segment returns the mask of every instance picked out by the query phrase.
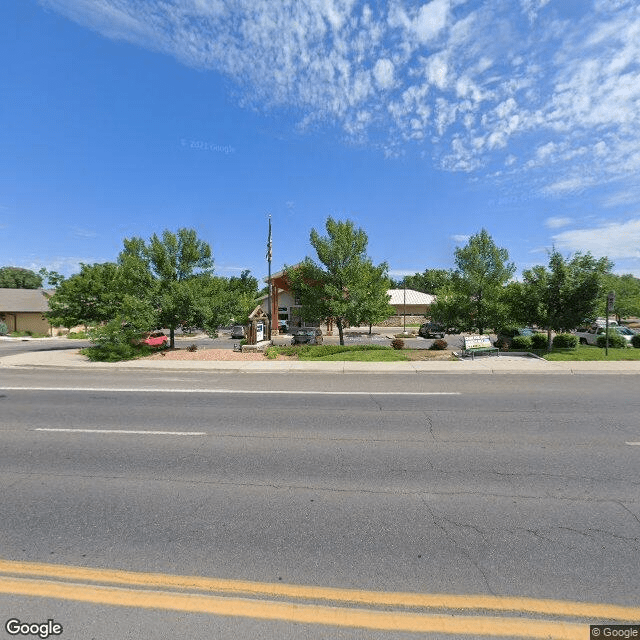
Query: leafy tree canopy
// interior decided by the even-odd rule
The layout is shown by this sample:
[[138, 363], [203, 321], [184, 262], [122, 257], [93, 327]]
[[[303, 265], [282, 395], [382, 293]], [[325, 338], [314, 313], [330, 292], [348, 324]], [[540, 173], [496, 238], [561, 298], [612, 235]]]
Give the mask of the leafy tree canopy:
[[406, 283], [406, 288], [434, 295], [437, 290], [447, 285], [451, 282], [452, 274], [450, 270], [438, 269], [425, 269], [424, 272], [407, 276], [401, 279], [397, 279], [392, 282], [394, 288], [403, 288]]
[[479, 233], [471, 236], [466, 246], [456, 249], [455, 254], [456, 269], [451, 276], [450, 282], [437, 291], [438, 300], [432, 307], [431, 312], [434, 319], [464, 331], [476, 328], [482, 334], [487, 327], [495, 327], [504, 317], [505, 305], [502, 296], [504, 286], [515, 271], [515, 266], [508, 261], [508, 253], [506, 249], [497, 247], [487, 231], [483, 228]]
[[42, 287], [42, 277], [31, 270], [23, 268], [10, 266], [0, 267], [0, 288], [31, 289], [37, 289]]
[[368, 323], [379, 316], [388, 300], [388, 267], [385, 262], [375, 267], [366, 254], [368, 239], [363, 229], [356, 228], [352, 221], [337, 221], [329, 216], [325, 225], [327, 235], [322, 236], [313, 228], [310, 234], [310, 242], [317, 254], [319, 263], [308, 257], [297, 267], [287, 269], [287, 276], [295, 294], [301, 301], [303, 319], [308, 322], [320, 322], [331, 318], [335, 321], [339, 332], [340, 344], [344, 344], [343, 329], [348, 325], [358, 325], [364, 322]]
[[603, 316], [607, 315], [606, 306], [606, 294], [611, 291], [615, 293], [614, 312], [618, 320], [625, 317], [634, 316], [640, 316], [640, 280], [631, 274], [617, 275], [608, 272], [603, 278], [603, 292], [600, 297], [598, 305], [598, 315]]
[[551, 331], [573, 330], [586, 319], [596, 317], [599, 297], [603, 295], [603, 283], [605, 274], [611, 269], [612, 263], [606, 258], [596, 259], [589, 253], [576, 253], [573, 257], [565, 258], [555, 248], [550, 253], [548, 267], [538, 265], [523, 272], [523, 284], [519, 289], [513, 286], [511, 302], [514, 316], [529, 324], [535, 324], [548, 330], [549, 349], [551, 345]]

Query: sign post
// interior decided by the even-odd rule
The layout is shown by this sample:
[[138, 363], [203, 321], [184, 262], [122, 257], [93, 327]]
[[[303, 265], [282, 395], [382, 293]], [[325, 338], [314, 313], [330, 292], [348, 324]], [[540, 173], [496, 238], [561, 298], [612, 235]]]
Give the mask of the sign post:
[[614, 310], [615, 300], [615, 291], [610, 291], [607, 296], [606, 315], [606, 342], [605, 355], [608, 356], [609, 338], [609, 313]]

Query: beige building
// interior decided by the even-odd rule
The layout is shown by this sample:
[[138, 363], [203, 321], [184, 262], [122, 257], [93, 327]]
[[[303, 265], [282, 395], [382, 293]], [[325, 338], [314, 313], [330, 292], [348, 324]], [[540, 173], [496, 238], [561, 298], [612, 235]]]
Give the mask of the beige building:
[[[272, 276], [272, 296], [271, 300], [273, 324], [272, 334], [277, 336], [281, 326], [286, 326], [288, 330], [302, 326], [303, 322], [300, 313], [301, 306], [290, 290], [284, 272], [281, 271]], [[424, 316], [429, 314], [430, 307], [436, 300], [436, 296], [408, 289], [388, 289], [390, 303], [395, 309], [395, 314], [382, 324], [390, 326], [401, 326], [405, 320], [413, 322], [424, 322]], [[320, 326], [325, 334], [332, 334], [333, 325], [331, 322], [314, 326]], [[260, 300], [263, 311], [268, 314], [268, 301], [266, 295]]]
[[0, 320], [6, 324], [9, 332], [28, 332], [51, 335], [52, 329], [44, 314], [48, 309], [48, 297], [53, 294], [53, 290], [0, 288]]

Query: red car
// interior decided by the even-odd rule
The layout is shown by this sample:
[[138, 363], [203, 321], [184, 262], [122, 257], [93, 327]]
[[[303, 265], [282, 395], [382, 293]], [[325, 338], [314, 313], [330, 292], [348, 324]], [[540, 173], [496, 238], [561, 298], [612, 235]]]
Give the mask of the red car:
[[143, 343], [153, 347], [157, 347], [164, 346], [169, 342], [169, 338], [163, 333], [159, 331], [151, 333], [146, 337], [142, 340]]

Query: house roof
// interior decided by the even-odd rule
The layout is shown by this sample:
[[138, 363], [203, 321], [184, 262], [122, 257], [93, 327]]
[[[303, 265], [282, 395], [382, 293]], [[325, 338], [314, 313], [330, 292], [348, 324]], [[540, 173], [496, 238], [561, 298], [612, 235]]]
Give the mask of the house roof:
[[5, 312], [11, 313], [28, 312], [44, 313], [49, 310], [48, 303], [48, 297], [54, 293], [54, 290], [32, 289], [0, 288], [0, 313]]
[[[406, 305], [430, 305], [436, 302], [436, 297], [433, 295], [409, 289], [406, 289]], [[390, 304], [395, 306], [405, 304], [405, 289], [389, 289], [388, 292], [390, 296]]]

